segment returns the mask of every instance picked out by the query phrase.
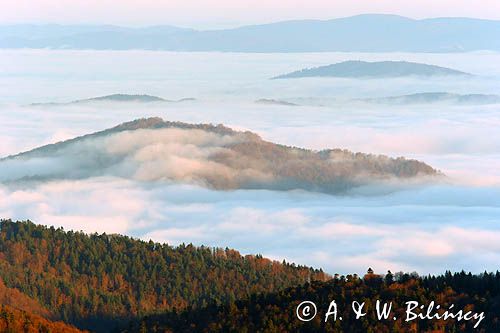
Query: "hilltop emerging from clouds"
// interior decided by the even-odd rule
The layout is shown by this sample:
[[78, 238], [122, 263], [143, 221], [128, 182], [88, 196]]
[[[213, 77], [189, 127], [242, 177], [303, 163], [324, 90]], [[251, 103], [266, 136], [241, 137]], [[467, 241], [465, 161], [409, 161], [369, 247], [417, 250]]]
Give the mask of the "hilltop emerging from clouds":
[[304, 78], [311, 77], [331, 77], [354, 78], [384, 78], [414, 76], [428, 77], [445, 76], [470, 76], [470, 74], [460, 71], [444, 67], [426, 64], [402, 61], [383, 61], [377, 62], [355, 61], [345, 61], [339, 63], [312, 68], [308, 68], [277, 76], [272, 79]]
[[165, 180], [184, 183], [192, 183], [219, 190], [252, 189], [291, 190], [297, 189], [334, 194], [344, 192], [355, 187], [384, 181], [416, 179], [421, 176], [438, 176], [439, 172], [422, 162], [400, 158], [390, 158], [386, 156], [355, 153], [339, 149], [316, 151], [280, 145], [265, 141], [252, 132], [238, 132], [222, 125], [192, 124], [164, 121], [158, 117], [129, 122], [107, 130], [46, 146], [0, 160], [0, 182], [9, 182], [22, 180], [79, 179], [102, 176], [114, 176], [143, 181], [154, 181]]
[[34, 106], [53, 106], [76, 105], [81, 105], [101, 103], [178, 103], [194, 101], [197, 99], [193, 98], [184, 98], [177, 100], [169, 100], [156, 96], [144, 94], [113, 94], [109, 95], [76, 100], [70, 102], [64, 103], [33, 103], [29, 105]]

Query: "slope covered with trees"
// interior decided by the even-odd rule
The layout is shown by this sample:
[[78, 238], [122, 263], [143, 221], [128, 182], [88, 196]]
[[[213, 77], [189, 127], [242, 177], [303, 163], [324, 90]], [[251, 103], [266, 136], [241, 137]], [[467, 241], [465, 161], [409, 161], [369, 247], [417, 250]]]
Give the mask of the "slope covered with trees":
[[[78, 332], [70, 325], [99, 332], [277, 332], [473, 332], [500, 332], [500, 272], [475, 275], [465, 272], [435, 276], [418, 277], [417, 273], [376, 275], [370, 270], [363, 278], [353, 275], [331, 277], [319, 270], [271, 261], [258, 256], [241, 256], [237, 251], [183, 245], [175, 248], [162, 244], [141, 241], [118, 235], [95, 234], [89, 235], [36, 225], [30, 222], [14, 222], [4, 219], [0, 224], [0, 332]], [[453, 304], [456, 309], [485, 314], [477, 329], [472, 328], [479, 320], [417, 320], [406, 322], [404, 303], [414, 301], [427, 306], [433, 301], [447, 309]], [[318, 314], [312, 321], [302, 322], [296, 318], [296, 306], [304, 300], [314, 301], [318, 308]], [[394, 303], [390, 319], [381, 321], [373, 314], [376, 300]], [[323, 321], [331, 300], [337, 301], [340, 320]], [[367, 315], [356, 320], [350, 306], [353, 301], [364, 302]]]
[[17, 333], [21, 332], [26, 333], [74, 333], [85, 332], [87, 331], [82, 331], [74, 327], [59, 321], [54, 322], [46, 319], [38, 315], [0, 304], [0, 332], [7, 333]]
[[[83, 329], [106, 331], [133, 318], [151, 313], [202, 307], [212, 303], [225, 304], [252, 294], [278, 290], [303, 283], [309, 280], [325, 280], [329, 277], [321, 271], [286, 263], [273, 262], [260, 256], [243, 256], [233, 250], [183, 245], [175, 248], [168, 245], [142, 241], [119, 235], [96, 234], [88, 235], [78, 232], [65, 232], [61, 229], [48, 228], [28, 222], [14, 222], [4, 219], [0, 224], [0, 278], [6, 288], [22, 294], [36, 303], [26, 303], [26, 311], [38, 313], [73, 324]], [[49, 308], [50, 314], [42, 312]]]
[[[371, 272], [360, 279], [356, 276], [338, 277], [327, 282], [315, 282], [290, 288], [279, 292], [253, 296], [249, 299], [222, 306], [213, 305], [208, 307], [179, 313], [173, 312], [160, 315], [153, 315], [134, 322], [122, 333], [145, 332], [330, 332], [341, 333], [364, 332], [373, 333], [412, 332], [500, 332], [500, 273], [486, 273], [479, 275], [467, 274], [463, 272], [438, 276], [419, 277], [415, 274], [388, 274], [382, 277]], [[485, 319], [480, 322], [477, 328], [473, 328], [478, 320], [415, 320], [406, 322], [406, 301], [415, 301], [427, 306], [433, 301], [441, 305], [441, 313], [453, 303], [456, 312], [460, 309], [476, 312], [485, 312]], [[300, 322], [296, 316], [296, 307], [304, 300], [312, 301], [317, 305], [318, 313], [310, 322]], [[378, 320], [376, 313], [376, 299], [382, 302], [394, 302], [391, 314], [387, 320]], [[331, 316], [325, 324], [325, 314], [332, 299], [336, 301], [338, 308], [338, 320], [334, 321]], [[356, 321], [351, 305], [353, 301], [365, 302], [364, 311], [366, 315]]]
[[253, 189], [282, 190], [302, 190], [334, 194], [344, 193], [356, 187], [395, 180], [399, 181], [416, 180], [442, 175], [436, 170], [423, 162], [402, 157], [392, 158], [387, 156], [353, 152], [340, 149], [328, 149], [317, 151], [277, 144], [263, 140], [256, 133], [236, 131], [222, 125], [192, 124], [165, 121], [160, 118], [150, 118], [131, 121], [109, 129], [62, 142], [45, 146], [0, 160], [0, 182], [9, 182], [25, 180], [82, 179], [99, 176], [114, 176], [143, 181], [170, 181], [194, 184], [220, 190]]

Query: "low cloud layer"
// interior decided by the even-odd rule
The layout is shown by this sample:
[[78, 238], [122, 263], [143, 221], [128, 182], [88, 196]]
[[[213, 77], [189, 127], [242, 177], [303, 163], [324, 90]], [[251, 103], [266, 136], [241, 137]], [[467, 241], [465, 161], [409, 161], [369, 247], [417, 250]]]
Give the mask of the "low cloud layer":
[[[194, 123], [221, 123], [238, 130], [252, 130], [268, 141], [313, 149], [334, 148], [419, 159], [448, 175], [448, 184], [403, 187], [393, 184], [363, 186], [341, 197], [295, 191], [285, 192], [259, 190], [213, 191], [199, 186], [145, 181], [157, 177], [163, 166], [150, 157], [158, 153], [169, 154], [162, 159], [183, 168], [169, 168], [177, 178], [209, 166], [205, 157], [218, 151], [221, 138], [185, 136], [176, 146], [150, 144], [148, 136], [108, 140], [99, 153], [84, 146], [71, 159], [33, 160], [23, 166], [10, 165], [9, 174], [46, 170], [68, 172], [75, 162], [81, 163], [96, 155], [122, 154], [121, 148], [128, 151], [120, 169], [97, 175], [86, 172], [88, 178], [0, 184], [0, 216], [92, 232], [116, 232], [178, 244], [183, 242], [235, 248], [245, 253], [261, 253], [267, 256], [325, 268], [328, 272], [363, 273], [369, 265], [376, 270], [417, 270], [421, 274], [465, 269], [479, 272], [498, 269], [500, 210], [500, 110], [498, 105], [457, 106], [447, 105], [356, 105], [342, 101], [359, 98], [373, 98], [425, 92], [499, 94], [500, 54], [487, 52], [454, 54], [360, 54], [338, 53], [299, 54], [219, 54], [148, 52], [25, 51], [0, 51], [0, 62], [8, 65], [0, 76], [0, 151], [2, 157], [100, 130], [136, 118], [158, 116], [167, 120]], [[478, 74], [471, 80], [438, 80], [397, 79], [389, 80], [308, 79], [289, 82], [267, 80], [272, 76], [305, 67], [317, 66], [353, 59], [370, 61], [401, 60], [436, 64]], [[56, 108], [24, 106], [36, 102], [61, 102], [116, 93], [151, 94], [174, 100], [189, 96], [198, 98], [194, 103], [151, 106], [134, 104], [61, 106]], [[302, 106], [265, 105], [253, 103], [262, 98], [296, 102]], [[4, 164], [0, 177], [7, 177]], [[134, 141], [141, 142], [142, 150], [134, 145]]]
[[211, 165], [207, 157], [222, 151], [225, 144], [236, 142], [236, 138], [196, 130], [167, 129], [163, 130], [141, 130], [111, 134], [109, 136], [84, 139], [62, 147], [55, 152], [49, 151], [30, 154], [25, 157], [1, 161], [2, 176], [1, 180], [6, 181], [32, 177], [47, 178], [84, 178], [96, 175], [113, 175], [133, 179], [148, 181], [164, 179], [177, 179], [182, 180], [191, 178], [201, 172], [211, 173], [222, 172], [222, 165]]
[[498, 188], [472, 188], [444, 185], [395, 192], [381, 196], [350, 196], [340, 197], [296, 191], [284, 192], [249, 190], [222, 192], [186, 185], [153, 184], [106, 177], [83, 180], [57, 181], [41, 183], [36, 186], [0, 186], [0, 215], [20, 219], [31, 219], [38, 223], [91, 232], [119, 233], [176, 245], [182, 243], [236, 248], [245, 253], [259, 253], [280, 260], [284, 258], [299, 263], [322, 267], [331, 273], [364, 272], [369, 265], [378, 271], [391, 270], [414, 270], [423, 273], [465, 269], [474, 271], [495, 270], [500, 259], [500, 227], [497, 223], [500, 209]]

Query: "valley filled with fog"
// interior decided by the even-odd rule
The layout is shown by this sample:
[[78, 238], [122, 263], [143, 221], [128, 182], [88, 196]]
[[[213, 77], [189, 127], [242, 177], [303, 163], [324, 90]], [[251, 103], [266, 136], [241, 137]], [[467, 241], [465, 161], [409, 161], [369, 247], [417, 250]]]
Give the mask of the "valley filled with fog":
[[[137, 177], [122, 165], [123, 172], [92, 172], [97, 164], [89, 163], [83, 176], [52, 179], [27, 179], [35, 174], [62, 169], [69, 174], [77, 157], [83, 161], [96, 157], [84, 149], [57, 155], [58, 165], [32, 160], [26, 169], [0, 162], [0, 218], [31, 219], [37, 223], [90, 232], [119, 233], [176, 245], [182, 243], [235, 248], [243, 253], [260, 253], [267, 257], [320, 267], [331, 273], [364, 272], [369, 265], [377, 271], [417, 271], [422, 274], [464, 269], [474, 271], [497, 270], [500, 254], [500, 103], [460, 103], [425, 101], [414, 103], [372, 103], [373, 99], [425, 93], [500, 95], [500, 53], [486, 52], [435, 54], [385, 53], [305, 53], [297, 54], [187, 53], [143, 51], [0, 50], [0, 158], [105, 129], [139, 118], [160, 117], [168, 121], [221, 124], [236, 130], [254, 132], [268, 142], [316, 150], [340, 148], [358, 152], [410, 158], [424, 162], [446, 175], [438, 179], [407, 182], [389, 181], [363, 184], [341, 194], [321, 193], [306, 190], [278, 191], [272, 189], [216, 189], [185, 181], [193, 165], [169, 159], [161, 176], [183, 173], [183, 177], [168, 180], [154, 176], [155, 165], [149, 165], [143, 177]], [[348, 60], [376, 61], [401, 60], [442, 66], [472, 74], [466, 77], [331, 78], [269, 79], [297, 70], [331, 64]], [[125, 102], [105, 100], [75, 103], [69, 102], [119, 93], [152, 95], [176, 102]], [[185, 157], [203, 155], [206, 150], [193, 149], [192, 134], [187, 134], [187, 144], [147, 152]], [[95, 143], [100, 151], [119, 150], [128, 144], [155, 146], [153, 142], [137, 136]], [[219, 172], [199, 157], [196, 172]], [[223, 139], [206, 138], [200, 143], [211, 149]], [[137, 159], [133, 167], [139, 169], [152, 158]], [[157, 140], [172, 140], [170, 132]]]

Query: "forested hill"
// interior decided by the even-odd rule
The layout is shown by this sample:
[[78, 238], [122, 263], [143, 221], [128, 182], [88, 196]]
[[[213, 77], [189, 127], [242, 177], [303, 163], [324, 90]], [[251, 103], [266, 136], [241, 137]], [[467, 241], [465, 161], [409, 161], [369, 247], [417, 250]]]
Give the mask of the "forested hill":
[[353, 152], [341, 149], [327, 149], [318, 151], [282, 145], [263, 140], [256, 133], [236, 131], [222, 125], [198, 124], [164, 121], [160, 117], [134, 120], [106, 130], [45, 146], [20, 154], [0, 159], [0, 182], [12, 182], [29, 180], [80, 179], [103, 176], [111, 176], [142, 181], [170, 181], [193, 184], [217, 190], [260, 189], [285, 191], [290, 190], [301, 190], [334, 194], [344, 193], [356, 187], [395, 180], [401, 182], [437, 180], [442, 174], [424, 162], [401, 157], [393, 158], [387, 156]]
[[[408, 333], [425, 332], [429, 333], [462, 332], [500, 332], [500, 273], [486, 273], [479, 275], [467, 274], [463, 272], [453, 274], [449, 272], [440, 276], [419, 277], [415, 274], [388, 274], [384, 276], [371, 273], [361, 278], [354, 275], [341, 276], [326, 282], [318, 281], [277, 292], [253, 297], [224, 306], [209, 306], [205, 308], [175, 313], [149, 316], [134, 322], [123, 333], [148, 332], [239, 332], [243, 333], [258, 332], [287, 332], [378, 333]], [[472, 328], [479, 320], [459, 321], [454, 319], [442, 320], [415, 320], [406, 322], [406, 301], [416, 301], [421, 305], [427, 306], [433, 301], [441, 306], [440, 314], [454, 304], [453, 314], [461, 310], [479, 313], [484, 311], [485, 318], [480, 322], [477, 328]], [[314, 302], [317, 306], [318, 314], [311, 321], [302, 322], [297, 319], [296, 308], [301, 302], [306, 300]], [[376, 300], [383, 302], [394, 302], [389, 320], [378, 320], [376, 313]], [[368, 314], [357, 320], [351, 307], [352, 301], [365, 302], [364, 312]], [[337, 303], [339, 320], [334, 321], [331, 316], [325, 324], [325, 315], [332, 300]], [[426, 309], [416, 311], [426, 313]]]
[[[319, 270], [271, 261], [259, 256], [242, 256], [234, 250], [187, 246], [172, 247], [162, 244], [141, 241], [118, 235], [95, 234], [89, 235], [36, 225], [30, 222], [14, 222], [4, 219], [0, 224], [0, 332], [78, 332], [68, 325], [99, 332], [310, 332], [383, 332], [478, 332], [500, 332], [500, 272], [476, 275], [461, 273], [422, 277], [402, 273], [379, 275], [370, 270], [363, 278], [353, 275], [331, 277]], [[405, 304], [409, 300], [427, 306], [432, 300], [447, 310], [452, 303], [457, 311], [484, 312], [484, 318], [476, 330], [472, 328], [478, 321], [428, 320], [405, 322]], [[372, 314], [355, 321], [350, 305], [353, 301], [366, 302], [366, 312], [373, 311], [377, 300], [395, 303], [392, 314], [397, 320], [379, 320]], [[296, 317], [295, 311], [298, 304], [305, 300], [314, 301], [318, 306], [318, 315], [310, 322], [301, 322]], [[331, 300], [335, 300], [342, 320], [324, 322], [324, 316]]]
[[358, 78], [397, 78], [411, 76], [429, 77], [450, 76], [470, 76], [471, 74], [449, 68], [426, 64], [402, 61], [381, 61], [377, 62], [355, 61], [345, 61], [338, 63], [312, 68], [308, 68], [277, 76], [271, 79], [286, 79], [297, 78], [320, 77]]
[[30, 222], [14, 222], [3, 219], [0, 223], [0, 280], [6, 292], [0, 293], [2, 304], [10, 304], [26, 311], [36, 313], [86, 329], [105, 331], [125, 323], [138, 316], [188, 307], [196, 308], [214, 303], [223, 304], [257, 293], [275, 291], [303, 283], [309, 280], [325, 280], [329, 277], [321, 271], [286, 263], [273, 262], [260, 256], [242, 256], [236, 251], [228, 249], [218, 249], [188, 245], [173, 247], [163, 244], [142, 241], [119, 235], [95, 234], [91, 235], [36, 225]]

